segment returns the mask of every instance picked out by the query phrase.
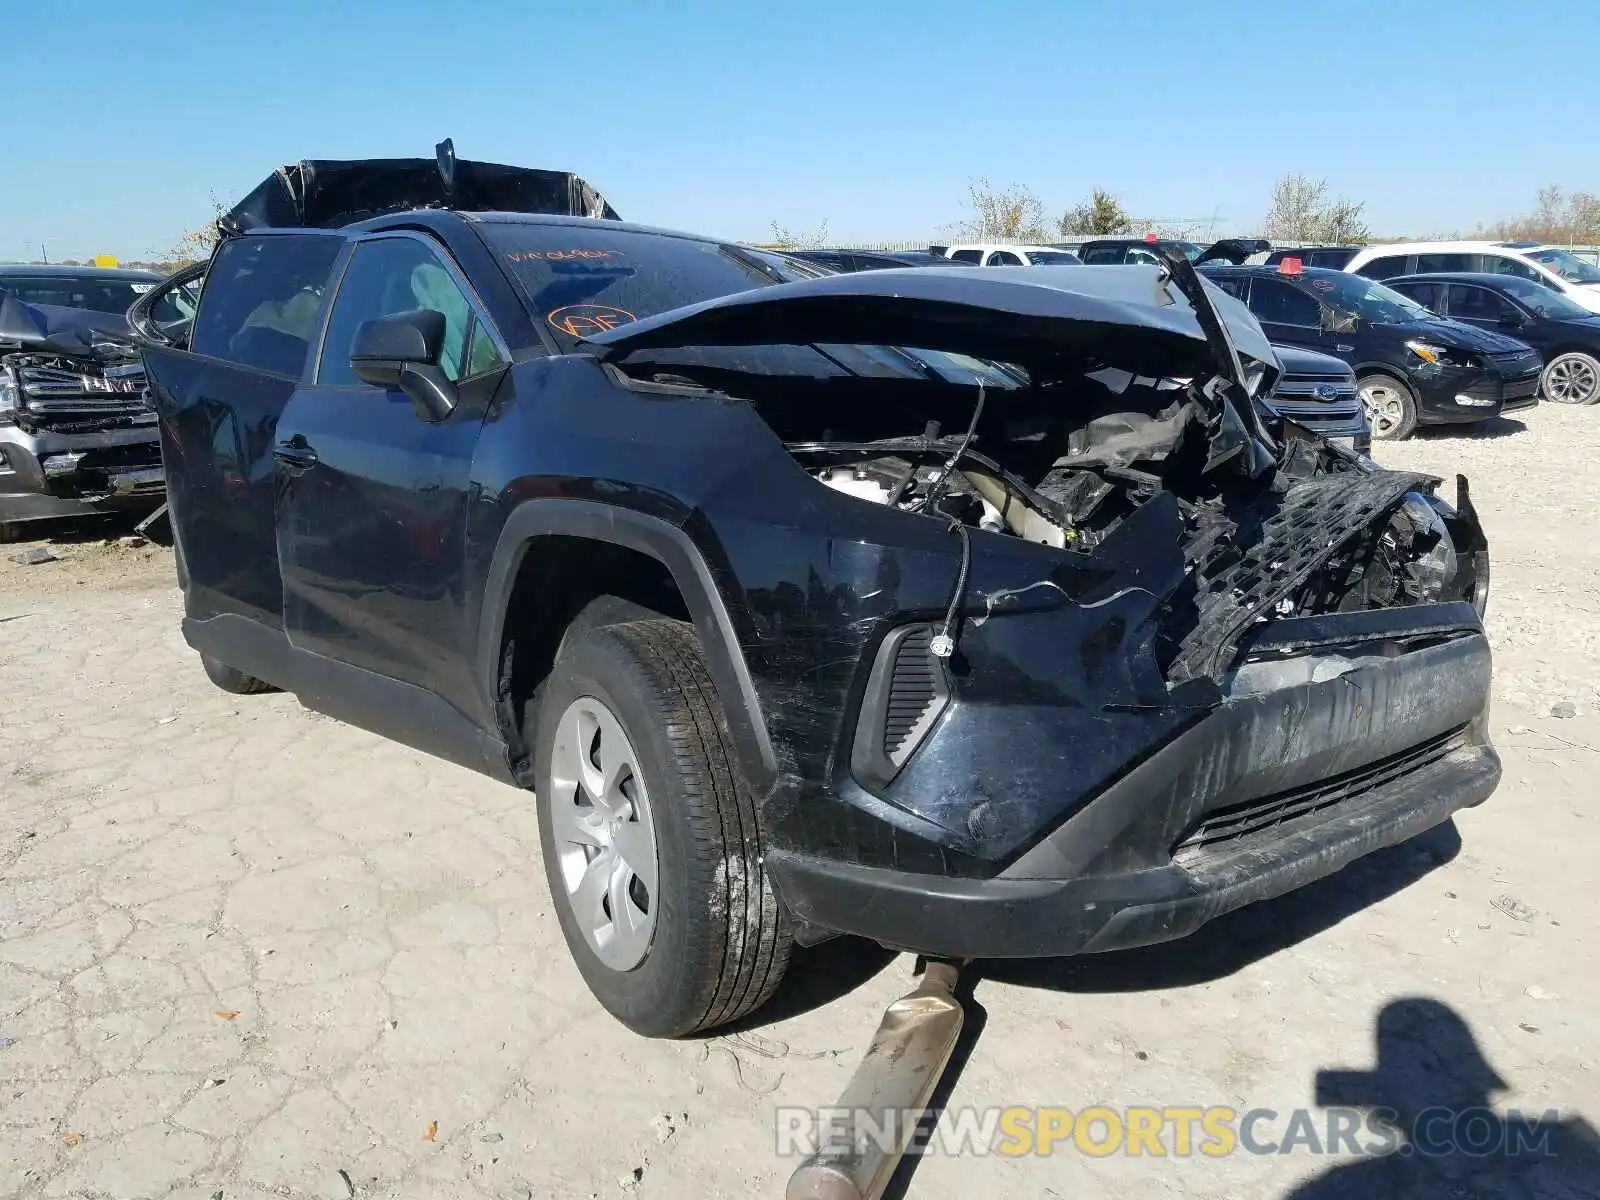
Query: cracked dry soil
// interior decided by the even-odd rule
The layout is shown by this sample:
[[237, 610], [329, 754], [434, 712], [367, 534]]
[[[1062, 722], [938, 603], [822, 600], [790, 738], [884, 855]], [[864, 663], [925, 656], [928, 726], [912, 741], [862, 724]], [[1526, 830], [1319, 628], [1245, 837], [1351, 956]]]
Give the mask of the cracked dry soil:
[[[617, 1026], [590, 1000], [566, 954], [544, 887], [529, 796], [304, 711], [289, 696], [231, 697], [210, 687], [177, 631], [180, 604], [166, 551], [78, 540], [52, 546], [59, 560], [28, 568], [0, 558], [0, 1196], [53, 1197], [778, 1197], [793, 1162], [775, 1154], [775, 1108], [833, 1102], [888, 1002], [909, 987], [907, 963], [843, 942], [803, 955], [769, 1019], [711, 1042], [647, 1043]], [[983, 1025], [951, 1104], [1312, 1106], [1319, 1069], [1373, 1070], [1378, 1015], [1395, 999], [1420, 996], [1449, 1007], [1503, 1081], [1498, 1107], [1600, 1116], [1600, 974], [1593, 923], [1600, 845], [1592, 782], [1600, 768], [1600, 411], [1545, 407], [1472, 435], [1432, 435], [1378, 452], [1385, 464], [1469, 476], [1494, 547], [1495, 733], [1507, 767], [1499, 794], [1446, 829], [1359, 863], [1328, 882], [1218, 921], [1183, 944], [1091, 960], [984, 965], [976, 993]], [[1093, 1158], [1068, 1147], [1047, 1158], [925, 1158], [909, 1183], [910, 1197], [1284, 1197], [1331, 1167], [1313, 1154]]]

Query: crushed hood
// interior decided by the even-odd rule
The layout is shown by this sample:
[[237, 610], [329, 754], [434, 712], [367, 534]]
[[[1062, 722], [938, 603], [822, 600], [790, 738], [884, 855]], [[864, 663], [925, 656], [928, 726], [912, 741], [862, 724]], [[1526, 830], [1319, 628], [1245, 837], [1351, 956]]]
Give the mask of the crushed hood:
[[220, 230], [230, 236], [265, 227], [337, 227], [375, 216], [421, 208], [446, 208], [464, 211], [496, 211], [578, 216], [616, 220], [618, 215], [592, 186], [572, 173], [456, 159], [452, 141], [440, 142], [433, 159], [306, 160], [277, 169], [218, 221]]
[[[585, 342], [603, 359], [621, 358], [645, 350], [696, 346], [858, 344], [893, 345], [955, 353], [1021, 365], [1041, 379], [1106, 366], [1146, 377], [1203, 378], [1215, 371], [1214, 353], [1193, 307], [1160, 267], [1121, 266], [1046, 273], [1029, 268], [912, 268], [843, 274], [758, 288], [675, 309], [592, 335]], [[1239, 353], [1277, 374], [1273, 349], [1247, 307], [1207, 281], [1205, 291]]]
[[31, 304], [19, 300], [10, 292], [0, 291], [0, 348], [14, 347], [46, 353], [103, 359], [132, 357], [135, 353], [129, 324], [123, 315], [51, 305]]

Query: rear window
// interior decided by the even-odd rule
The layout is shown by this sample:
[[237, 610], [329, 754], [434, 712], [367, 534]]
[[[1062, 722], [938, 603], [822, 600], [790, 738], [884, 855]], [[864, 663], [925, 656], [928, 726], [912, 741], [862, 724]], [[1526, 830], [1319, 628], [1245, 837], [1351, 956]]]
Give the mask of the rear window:
[[230, 361], [255, 370], [298, 378], [302, 373], [333, 264], [344, 243], [338, 235], [297, 234], [238, 238], [224, 244], [210, 266], [189, 343], [192, 352]]
[[564, 352], [572, 352], [580, 339], [653, 314], [782, 281], [783, 273], [772, 257], [711, 241], [585, 226], [506, 223], [485, 223], [483, 229], [521, 289], [534, 319], [543, 325]]

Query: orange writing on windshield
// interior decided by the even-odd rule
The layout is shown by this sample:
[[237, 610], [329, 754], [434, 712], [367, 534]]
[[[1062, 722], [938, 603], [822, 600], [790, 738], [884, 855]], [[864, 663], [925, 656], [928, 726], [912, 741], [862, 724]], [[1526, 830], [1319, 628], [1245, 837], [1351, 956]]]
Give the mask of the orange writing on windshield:
[[521, 251], [508, 255], [508, 260], [514, 263], [528, 261], [547, 261], [558, 262], [562, 261], [603, 259], [613, 257], [615, 252], [611, 250], [576, 248], [570, 249], [536, 250]]
[[635, 315], [624, 309], [602, 305], [578, 304], [558, 308], [547, 313], [547, 322], [554, 328], [574, 338], [579, 338], [607, 331], [635, 320]]

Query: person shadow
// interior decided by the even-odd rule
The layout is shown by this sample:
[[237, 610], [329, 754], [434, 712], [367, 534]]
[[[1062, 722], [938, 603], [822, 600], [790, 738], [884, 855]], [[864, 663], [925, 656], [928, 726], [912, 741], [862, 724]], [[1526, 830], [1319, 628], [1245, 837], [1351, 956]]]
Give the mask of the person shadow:
[[1448, 1005], [1432, 998], [1409, 997], [1392, 1001], [1381, 1010], [1376, 1023], [1376, 1064], [1372, 1070], [1324, 1070], [1317, 1072], [1315, 1103], [1322, 1108], [1349, 1110], [1346, 1127], [1360, 1132], [1345, 1139], [1342, 1149], [1360, 1148], [1361, 1157], [1343, 1162], [1288, 1193], [1284, 1200], [1339, 1200], [1380, 1197], [1464, 1200], [1587, 1200], [1600, 1197], [1600, 1134], [1580, 1115], [1552, 1109], [1536, 1114], [1512, 1111], [1503, 1117], [1491, 1108], [1494, 1094], [1509, 1086], [1485, 1058], [1465, 1020]]

